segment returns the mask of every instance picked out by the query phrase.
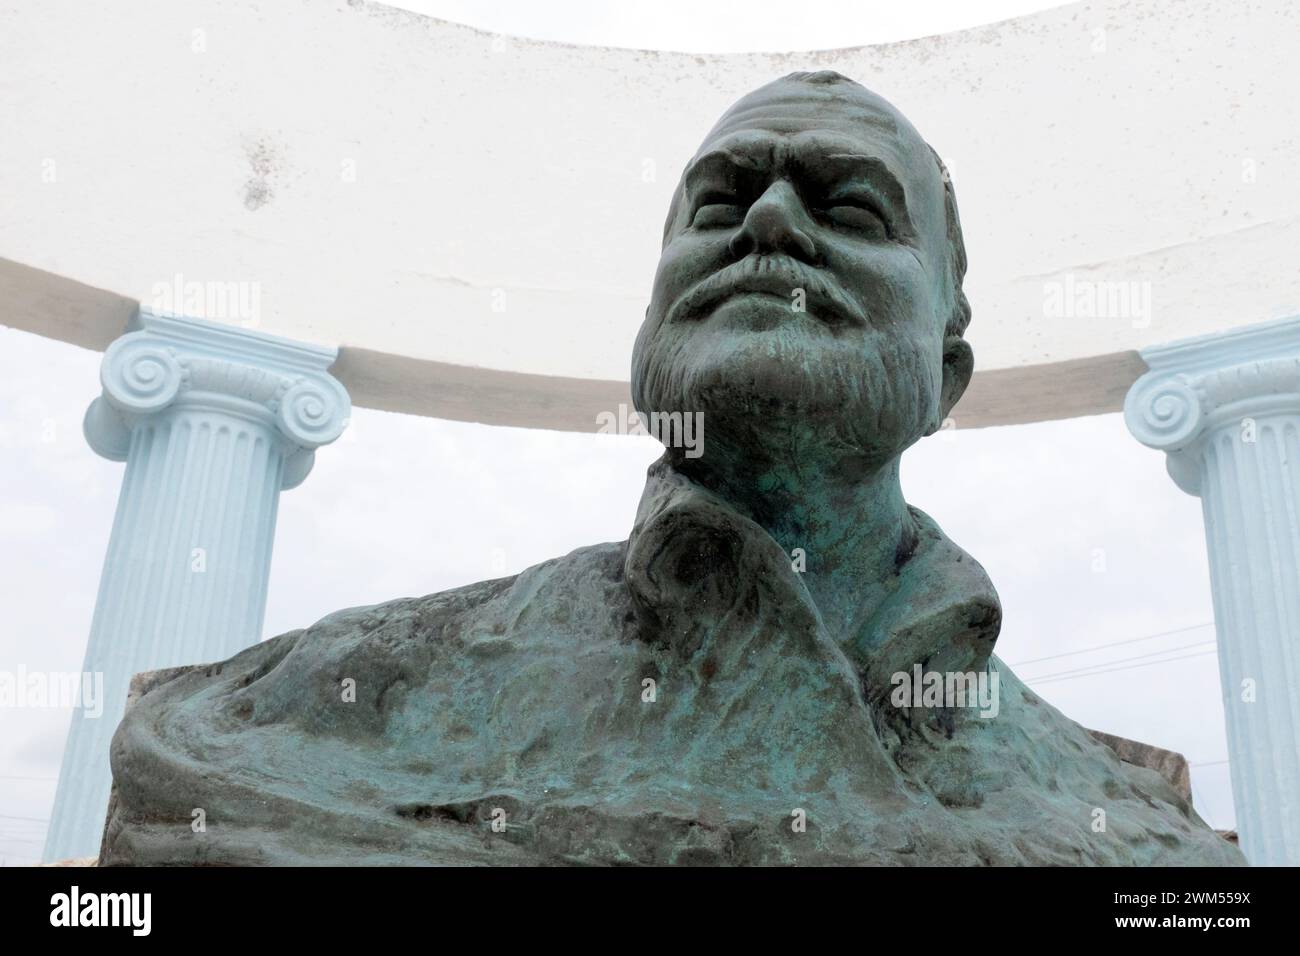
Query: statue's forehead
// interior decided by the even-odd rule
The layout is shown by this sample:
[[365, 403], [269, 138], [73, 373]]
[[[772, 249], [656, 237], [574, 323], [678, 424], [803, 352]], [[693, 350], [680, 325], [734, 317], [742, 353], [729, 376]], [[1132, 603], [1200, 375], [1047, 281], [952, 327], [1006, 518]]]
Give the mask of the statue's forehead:
[[834, 128], [905, 137], [908, 133], [919, 142], [919, 138], [906, 120], [889, 102], [861, 87], [819, 87], [802, 84], [785, 83], [770, 85], [745, 96], [726, 111], [706, 140], [736, 129], [767, 129], [791, 132], [819, 128]]
[[697, 152], [691, 164], [719, 150], [760, 162], [777, 151], [799, 158], [815, 157], [818, 152], [850, 153], [879, 158], [901, 181], [927, 180], [938, 173], [927, 146], [910, 124], [886, 101], [859, 87], [848, 93], [815, 89], [781, 87], [763, 89], [743, 98], [722, 117]]

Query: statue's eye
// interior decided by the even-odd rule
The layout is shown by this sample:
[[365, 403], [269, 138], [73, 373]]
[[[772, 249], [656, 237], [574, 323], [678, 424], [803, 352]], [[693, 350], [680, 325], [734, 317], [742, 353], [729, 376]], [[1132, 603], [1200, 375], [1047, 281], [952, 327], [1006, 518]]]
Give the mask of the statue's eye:
[[740, 198], [729, 189], [712, 189], [701, 195], [695, 205], [695, 214], [689, 222], [698, 229], [707, 229], [713, 226], [725, 226], [740, 225], [745, 218], [745, 209], [741, 205]]
[[721, 193], [713, 193], [702, 197], [692, 220], [692, 226], [703, 228], [737, 225], [744, 219], [744, 210], [734, 195]]
[[891, 234], [887, 220], [871, 203], [854, 199], [835, 200], [827, 205], [822, 210], [824, 218], [834, 225], [872, 239], [889, 239]]

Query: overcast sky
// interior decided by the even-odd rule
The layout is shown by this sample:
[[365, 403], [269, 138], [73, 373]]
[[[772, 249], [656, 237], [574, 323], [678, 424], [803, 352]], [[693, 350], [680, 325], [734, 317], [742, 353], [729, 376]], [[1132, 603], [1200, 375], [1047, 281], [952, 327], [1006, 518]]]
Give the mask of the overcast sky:
[[[1053, 704], [1084, 725], [1180, 751], [1192, 761], [1196, 808], [1216, 828], [1233, 824], [1200, 502], [1179, 492], [1164, 471], [1163, 457], [1132, 440], [1117, 414], [1062, 422], [948, 433], [924, 441], [903, 459], [905, 492], [986, 568], [1002, 596], [1005, 622], [997, 653]], [[422, 594], [516, 571], [591, 542], [625, 539], [656, 443], [647, 438], [570, 434], [487, 427], [356, 409], [348, 435], [318, 453], [315, 473], [281, 500], [265, 635], [301, 627], [338, 608]], [[123, 467], [95, 457], [81, 437], [80, 418], [98, 390], [99, 354], [0, 327], [0, 669], [79, 671]], [[680, 50], [811, 49], [894, 40], [969, 26], [1050, 6], [1032, 2], [936, 4], [799, 3], [797, 17], [783, 4], [738, 4], [518, 3], [481, 4], [410, 2], [400, 5], [489, 29], [554, 40]], [[69, 711], [0, 709], [0, 859], [13, 864], [37, 859], [50, 812]]]

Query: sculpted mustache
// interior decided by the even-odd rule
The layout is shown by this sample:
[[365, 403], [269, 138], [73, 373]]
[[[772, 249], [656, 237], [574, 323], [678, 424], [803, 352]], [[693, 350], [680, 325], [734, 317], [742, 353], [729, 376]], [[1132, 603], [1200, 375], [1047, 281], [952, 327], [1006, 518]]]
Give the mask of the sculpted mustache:
[[733, 295], [744, 292], [764, 292], [787, 297], [793, 305], [795, 289], [804, 289], [806, 310], [823, 318], [863, 325], [866, 319], [860, 307], [850, 299], [833, 279], [800, 261], [786, 255], [772, 255], [752, 255], [727, 266], [696, 284], [680, 296], [670, 311], [669, 321], [699, 318]]

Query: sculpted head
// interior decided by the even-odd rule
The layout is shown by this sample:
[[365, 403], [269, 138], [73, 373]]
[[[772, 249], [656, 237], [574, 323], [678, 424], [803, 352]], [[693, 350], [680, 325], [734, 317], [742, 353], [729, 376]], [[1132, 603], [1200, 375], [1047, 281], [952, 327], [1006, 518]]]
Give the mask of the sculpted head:
[[935, 431], [965, 389], [972, 370], [971, 350], [962, 338], [970, 313], [961, 285], [966, 263], [953, 192], [937, 156], [904, 117], [885, 100], [836, 73], [790, 74], [749, 94], [726, 112], [685, 169], [669, 213], [651, 301], [633, 356], [632, 387], [640, 412], [704, 412], [709, 429], [705, 456], [793, 448], [867, 467], [885, 465], [920, 437]]

